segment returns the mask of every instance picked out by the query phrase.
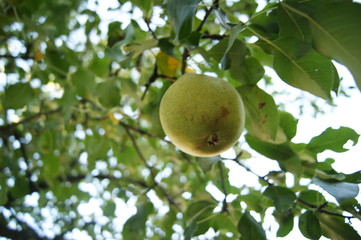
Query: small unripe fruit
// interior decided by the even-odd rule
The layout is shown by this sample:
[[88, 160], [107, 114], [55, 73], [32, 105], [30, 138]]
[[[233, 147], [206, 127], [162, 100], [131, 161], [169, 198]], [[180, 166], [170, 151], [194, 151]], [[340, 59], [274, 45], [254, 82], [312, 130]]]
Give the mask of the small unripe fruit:
[[165, 133], [173, 144], [181, 150], [189, 154], [196, 156], [207, 157], [217, 155], [229, 149], [236, 143], [244, 129], [245, 120], [244, 105], [238, 93], [232, 85], [221, 79], [205, 75], [192, 73], [188, 73], [180, 77], [180, 78], [168, 88], [161, 101], [160, 106], [160, 118], [162, 127]]

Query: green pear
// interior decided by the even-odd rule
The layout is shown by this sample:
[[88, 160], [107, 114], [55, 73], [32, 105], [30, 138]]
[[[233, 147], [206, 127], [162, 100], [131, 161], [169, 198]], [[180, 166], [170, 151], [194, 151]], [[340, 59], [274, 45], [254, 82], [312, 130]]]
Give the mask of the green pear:
[[163, 97], [160, 104], [160, 119], [163, 130], [173, 144], [184, 152], [194, 156], [207, 157], [217, 155], [231, 148], [238, 140], [244, 129], [245, 121], [245, 115], [244, 106], [241, 97], [234, 87], [224, 80], [217, 78], [205, 75], [193, 73], [187, 73], [179, 78], [168, 88]]

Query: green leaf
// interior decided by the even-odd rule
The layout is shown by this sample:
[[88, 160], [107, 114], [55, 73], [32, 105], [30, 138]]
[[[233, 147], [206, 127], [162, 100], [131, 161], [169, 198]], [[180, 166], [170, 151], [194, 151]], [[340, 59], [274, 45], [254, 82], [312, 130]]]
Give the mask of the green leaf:
[[[231, 73], [232, 77], [236, 76], [235, 79], [239, 79], [236, 75], [238, 70], [238, 76], [239, 74], [239, 69], [243, 62], [245, 57], [249, 52], [245, 44], [241, 41], [237, 39], [233, 41], [233, 45], [227, 50], [229, 42], [229, 38], [225, 38], [218, 43], [209, 50], [209, 55], [215, 60], [219, 63], [222, 70], [226, 70], [232, 68], [232, 69]], [[237, 71], [233, 70], [236, 69]]]
[[61, 165], [58, 157], [54, 156], [54, 155], [50, 153], [48, 154], [43, 154], [42, 158], [44, 166], [43, 167], [43, 173], [48, 183], [51, 183], [59, 174], [61, 169]]
[[17, 83], [12, 85], [11, 85], [5, 89], [5, 93], [3, 103], [5, 108], [7, 108], [18, 109], [23, 107], [30, 101], [35, 97], [35, 94], [29, 83]]
[[360, 134], [356, 133], [356, 131], [351, 128], [345, 127], [341, 127], [337, 129], [329, 128], [328, 128], [322, 133], [318, 136], [315, 137], [311, 139], [307, 146], [307, 149], [313, 152], [318, 153], [322, 152], [326, 150], [331, 150], [337, 152], [344, 152], [348, 150], [349, 149], [344, 148], [345, 143], [351, 140], [353, 143], [353, 145], [356, 145], [360, 136]]
[[333, 216], [328, 214], [322, 213], [317, 213], [316, 217], [318, 218], [321, 227], [322, 235], [323, 235], [330, 239], [335, 240], [360, 240], [361, 238], [361, 237], [350, 225], [345, 223], [343, 218]]
[[193, 19], [197, 10], [198, 5], [200, 1], [201, 0], [181, 0], [183, 1], [175, 0], [172, 0], [168, 1], [167, 6], [168, 15], [173, 26], [176, 34], [176, 39], [181, 40], [187, 37], [191, 34], [192, 30], [192, 27]]
[[174, 50], [175, 46], [174, 45], [170, 40], [169, 38], [160, 38], [158, 42], [158, 46], [161, 50], [161, 52], [163, 52], [170, 56], [174, 57]]
[[222, 160], [220, 156], [215, 156], [213, 157], [201, 158], [200, 157], [198, 161], [201, 168], [205, 173], [211, 170], [213, 165], [218, 162]]
[[154, 210], [152, 203], [148, 202], [141, 204], [137, 206], [137, 210], [136, 214], [132, 216], [125, 222], [122, 233], [123, 235], [124, 240], [126, 240], [145, 239], [145, 231], [146, 227], [145, 224], [148, 218], [148, 217]]
[[137, 153], [133, 146], [126, 146], [119, 151], [115, 153], [115, 156], [125, 164], [133, 167], [137, 166], [139, 164], [138, 162], [138, 158], [139, 158]]
[[258, 152], [263, 155], [271, 159], [283, 161], [295, 156], [295, 154], [291, 148], [290, 147], [288, 143], [276, 144], [271, 143], [263, 141], [249, 134], [246, 135], [246, 140], [250, 147]]
[[227, 38], [227, 46], [224, 52], [222, 59], [224, 58], [224, 56], [228, 55], [228, 54], [232, 47], [234, 47], [235, 43], [235, 41], [240, 41], [236, 39], [240, 32], [244, 29], [246, 25], [242, 22], [238, 23], [238, 24], [231, 28], [230, 32], [230, 36], [231, 37]]
[[158, 40], [154, 39], [150, 39], [141, 43], [141, 45], [136, 48], [132, 54], [132, 57], [133, 59], [138, 57], [146, 50], [156, 47], [158, 44]]
[[89, 69], [96, 75], [102, 78], [104, 78], [108, 76], [109, 74], [109, 69], [110, 59], [106, 58], [100, 58], [95, 54], [94, 53], [93, 58], [89, 66]]
[[360, 184], [361, 182], [361, 171], [357, 171], [357, 172], [350, 174], [345, 174], [345, 179], [342, 181], [347, 182]]
[[106, 202], [105, 203], [102, 209], [103, 210], [103, 214], [106, 216], [114, 216], [115, 211], [116, 209], [116, 205], [114, 201], [112, 200]]
[[184, 240], [191, 240], [191, 239], [194, 235], [198, 228], [198, 226], [195, 220], [194, 220], [185, 228], [184, 233]]
[[304, 167], [303, 167], [301, 159], [299, 156], [296, 155], [289, 158], [284, 161], [279, 161], [279, 164], [282, 170], [292, 173], [297, 176], [301, 176], [304, 171]]
[[320, 192], [313, 190], [303, 190], [305, 191], [301, 191], [298, 197], [298, 198], [301, 202], [303, 201], [311, 204], [318, 207], [319, 206], [321, 206], [326, 203], [326, 199], [325, 198]]
[[335, 197], [338, 202], [342, 202], [342, 201], [354, 199], [358, 194], [359, 192], [359, 188], [357, 184], [350, 183], [344, 182], [337, 182], [333, 181], [328, 182], [315, 177], [312, 180], [315, 184], [321, 187], [334, 197]]
[[91, 99], [94, 94], [95, 87], [96, 85], [94, 76], [91, 72], [86, 69], [82, 67], [79, 67], [75, 73], [71, 75], [71, 80], [75, 88], [75, 93], [82, 98]]
[[232, 65], [231, 69], [230, 70], [231, 76], [239, 81], [243, 84], [255, 84], [260, 80], [261, 80], [264, 75], [265, 70], [264, 70], [263, 66], [259, 63], [257, 59], [252, 57], [246, 56], [243, 60], [242, 62], [237, 65]]
[[279, 32], [279, 27], [277, 15], [277, 7], [279, 3], [277, 2], [270, 2], [260, 12], [267, 13], [265, 14], [256, 14], [250, 19], [250, 23], [256, 28], [260, 31], [267, 35], [267, 38], [273, 39], [277, 37]]
[[280, 31], [279, 35], [281, 36], [279, 37], [293, 37], [301, 40], [305, 42], [311, 42], [311, 30], [309, 25], [308, 24], [307, 20], [287, 9], [282, 2], [278, 5], [277, 14], [278, 12], [278, 20]]
[[344, 148], [344, 146], [347, 142], [351, 140], [353, 143], [353, 145], [356, 145], [358, 141], [360, 135], [354, 130], [350, 128], [346, 127], [341, 127], [337, 129], [329, 128], [328, 128], [322, 133], [318, 136], [314, 137], [307, 145], [307, 149], [315, 153], [319, 153], [324, 151], [327, 150], [331, 150], [337, 152], [344, 152], [348, 150], [349, 149]]
[[63, 115], [66, 120], [67, 120], [70, 118], [73, 111], [73, 107], [78, 101], [76, 97], [76, 95], [72, 86], [66, 86], [64, 89], [64, 93], [60, 101], [61, 103]]
[[19, 176], [15, 178], [15, 183], [13, 188], [10, 188], [11, 195], [16, 199], [18, 198], [22, 198], [23, 197], [29, 193], [29, 182], [27, 178], [23, 176]]
[[165, 233], [165, 239], [171, 239], [171, 235], [175, 232], [174, 231], [172, 228], [175, 223], [177, 219], [176, 213], [174, 209], [172, 208], [170, 208], [166, 215], [162, 218], [162, 229]]
[[264, 196], [271, 198], [274, 202], [276, 209], [277, 210], [281, 212], [286, 211], [293, 205], [296, 199], [296, 196], [294, 192], [287, 188], [278, 186], [269, 186], [264, 192]]
[[107, 80], [98, 84], [96, 88], [97, 90], [97, 94], [99, 102], [105, 107], [110, 108], [115, 107], [120, 105], [120, 91], [119, 87], [115, 78], [108, 78]]
[[123, 42], [117, 42], [111, 47], [106, 49], [105, 53], [106, 57], [107, 58], [111, 60], [117, 61], [123, 64], [120, 65], [127, 65], [127, 63], [131, 60], [128, 56], [124, 54], [121, 48], [121, 47], [123, 44]]
[[277, 107], [272, 97], [264, 91], [257, 86], [246, 85], [241, 87], [237, 88], [238, 91], [241, 95], [246, 111], [246, 128], [249, 133], [264, 141], [275, 140], [278, 131], [279, 123], [279, 119]]
[[211, 227], [210, 224], [210, 220], [205, 220], [207, 219], [213, 214], [213, 210], [215, 206], [215, 203], [207, 200], [200, 200], [198, 201], [192, 202], [188, 207], [184, 215], [184, 219], [188, 222], [195, 221], [197, 222], [197, 228], [193, 234], [193, 236], [197, 236], [204, 233]]
[[202, 34], [198, 32], [194, 32], [194, 30], [189, 36], [184, 39], [184, 42], [188, 49], [192, 50], [199, 46], [199, 42], [201, 38]]
[[109, 151], [110, 147], [110, 142], [108, 138], [104, 135], [95, 134], [93, 135], [88, 135], [85, 140], [85, 144], [86, 148], [85, 148], [88, 154], [90, 159], [96, 160], [103, 159], [107, 159], [107, 152]]
[[225, 230], [228, 232], [237, 233], [238, 231], [237, 226], [237, 222], [234, 221], [234, 218], [230, 218], [228, 213], [222, 213], [220, 214], [218, 214], [212, 218], [212, 228], [217, 232], [222, 232], [220, 231]]
[[247, 210], [242, 216], [239, 221], [237, 226], [239, 233], [241, 233], [242, 238], [240, 239], [245, 240], [263, 240], [267, 239], [264, 231], [261, 224], [256, 221]]
[[244, 195], [239, 195], [236, 199], [247, 204], [247, 210], [252, 210], [257, 212], [261, 212], [265, 211], [268, 207], [272, 206], [272, 202], [270, 199], [266, 198], [264, 198], [262, 192], [257, 191], [253, 190], [254, 191], [250, 190], [250, 192]]
[[279, 225], [279, 229], [277, 231], [277, 237], [284, 237], [290, 233], [293, 229], [294, 225], [294, 217], [291, 211], [287, 212], [289, 211], [284, 212], [280, 212], [276, 210], [275, 212], [274, 210], [274, 216], [276, 220]]
[[317, 218], [312, 211], [306, 211], [306, 212], [302, 214], [299, 218], [299, 228], [301, 232], [306, 238], [313, 239], [319, 239], [321, 236], [321, 228], [319, 222]]
[[361, 219], [361, 205], [358, 201], [357, 199], [352, 199], [350, 200], [343, 201], [340, 203], [340, 207], [344, 210], [352, 214], [354, 217], [359, 219], [360, 221]]
[[297, 132], [297, 128], [298, 120], [293, 117], [290, 113], [282, 111], [279, 111], [280, 122], [280, 126], [283, 130], [283, 131], [286, 136], [288, 140], [290, 140], [295, 136]]
[[360, 46], [361, 38], [361, 32], [358, 30], [361, 29], [361, 4], [357, 3], [347, 3], [343, 2], [341, 3], [330, 3], [319, 9], [310, 16], [307, 17], [311, 24], [313, 41], [315, 48], [324, 55], [332, 58], [348, 67], [352, 74], [360, 90], [361, 90], [361, 50]]
[[8, 200], [8, 187], [6, 182], [6, 178], [2, 173], [0, 176], [0, 190], [1, 188], [0, 195], [0, 205], [3, 206]]
[[143, 12], [145, 16], [145, 17], [149, 17], [150, 12], [151, 14], [152, 1], [137, 0], [133, 0], [132, 3], [133, 3], [139, 7]]
[[333, 88], [335, 79], [338, 79], [338, 75], [332, 61], [313, 50], [310, 44], [294, 38], [288, 37], [283, 37], [272, 42], [273, 46], [276, 49], [273, 64], [275, 70], [282, 80], [292, 86], [309, 92], [319, 97], [326, 99], [330, 98], [330, 92]]
[[51, 67], [56, 69], [56, 70], [51, 72], [60, 76], [63, 74], [68, 72], [70, 66], [70, 62], [68, 61], [67, 56], [66, 54], [69, 50], [64, 47], [60, 48], [57, 47], [51, 44], [47, 46], [45, 60]]

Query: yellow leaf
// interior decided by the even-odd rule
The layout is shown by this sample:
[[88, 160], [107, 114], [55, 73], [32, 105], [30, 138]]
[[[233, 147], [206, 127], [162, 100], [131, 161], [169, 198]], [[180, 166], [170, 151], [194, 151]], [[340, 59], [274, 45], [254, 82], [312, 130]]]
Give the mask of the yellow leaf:
[[169, 77], [173, 77], [175, 76], [178, 69], [181, 65], [180, 61], [177, 59], [161, 51], [158, 54], [156, 57], [157, 66], [160, 73]]
[[36, 40], [35, 44], [34, 55], [34, 60], [37, 62], [41, 61], [44, 57], [44, 55], [40, 49], [39, 47], [39, 43], [40, 41], [38, 40], [40, 39]]
[[116, 124], [115, 125], [119, 123], [119, 120], [116, 118], [115, 117], [113, 113], [109, 113], [108, 115], [109, 119], [114, 123], [112, 124]]
[[185, 72], [189, 73], [193, 73], [197, 71], [191, 68], [187, 67], [185, 70]]
[[34, 52], [34, 60], [37, 62], [41, 61], [44, 57], [44, 55], [40, 50], [39, 48], [36, 48]]

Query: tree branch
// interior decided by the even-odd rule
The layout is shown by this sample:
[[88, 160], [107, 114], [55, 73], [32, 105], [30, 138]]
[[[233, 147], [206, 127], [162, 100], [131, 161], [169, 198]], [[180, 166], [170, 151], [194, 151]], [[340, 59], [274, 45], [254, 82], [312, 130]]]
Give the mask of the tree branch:
[[148, 170], [149, 170], [153, 180], [154, 186], [158, 187], [158, 188], [166, 198], [169, 203], [170, 204], [174, 206], [180, 211], [181, 211], [180, 207], [179, 206], [175, 201], [161, 185], [155, 179], [157, 174], [155, 172], [153, 167], [149, 165], [147, 161], [139, 147], [134, 137], [131, 133], [129, 129], [125, 127], [125, 129], [136, 151], [138, 155]]
[[[212, 12], [215, 9], [219, 7], [219, 0], [214, 0], [214, 1], [211, 6], [211, 7], [207, 9], [204, 17], [202, 21], [196, 29], [195, 32], [200, 32], [205, 23], [209, 16]], [[182, 55], [182, 60], [181, 73], [184, 74], [186, 70], [187, 66], [187, 59], [189, 58], [190, 54], [188, 49], [186, 48], [188, 47], [184, 47], [184, 51]]]
[[267, 176], [261, 176], [256, 173], [251, 169], [250, 168], [239, 161], [239, 159], [242, 155], [243, 153], [242, 151], [233, 159], [222, 159], [225, 160], [230, 160], [236, 163], [240, 166], [244, 168], [244, 169], [258, 177], [259, 179], [263, 181], [269, 186], [273, 185], [274, 184], [270, 182], [266, 177]]
[[149, 89], [152, 83], [158, 78], [158, 74], [157, 71], [158, 69], [157, 64], [155, 64], [152, 75], [150, 77], [148, 81], [145, 85], [145, 89], [141, 97], [141, 100], [144, 100], [145, 96]]
[[217, 40], [221, 40], [227, 37], [228, 37], [228, 35], [224, 35], [212, 34], [205, 34], [200, 37], [203, 39], [208, 39]]
[[137, 132], [137, 133], [151, 138], [158, 139], [168, 144], [171, 144], [171, 142], [162, 138], [149, 133], [149, 132], [143, 130], [130, 125], [125, 123], [121, 121], [119, 121], [119, 125], [122, 126], [122, 127], [132, 131]]
[[143, 18], [146, 24], [149, 31], [154, 39], [157, 39], [157, 37], [154, 31], [151, 29], [150, 24], [150, 19], [148, 18]]
[[35, 58], [32, 56], [27, 55], [29, 54], [21, 54], [17, 56], [14, 56], [10, 54], [2, 54], [4, 55], [0, 55], [0, 58], [13, 59], [21, 59], [28, 60], [32, 60]]
[[11, 211], [12, 215], [16, 221], [21, 227], [21, 230], [14, 229], [10, 228], [7, 224], [8, 220], [3, 214], [1, 214], [0, 225], [0, 236], [1, 236], [14, 240], [34, 239], [41, 240], [50, 240], [47, 238], [42, 236], [34, 229], [30, 226], [24, 221], [19, 219], [16, 215], [16, 214], [12, 209]]
[[159, 78], [164, 78], [170, 80], [176, 80], [176, 77], [172, 77], [161, 74], [158, 74], [158, 68], [156, 64], [155, 63], [154, 69], [152, 74], [148, 80], [148, 82], [144, 85], [145, 87], [145, 89], [141, 97], [141, 100], [145, 100], [144, 99], [149, 89], [154, 82]]
[[297, 199], [298, 202], [307, 206], [308, 207], [313, 209], [319, 212], [321, 212], [330, 215], [344, 218], [349, 219], [356, 218], [353, 216], [345, 216], [345, 215], [333, 212], [323, 209], [327, 204], [327, 202], [324, 204], [320, 206], [315, 206], [317, 205], [312, 204], [300, 199]]
[[190, 55], [189, 52], [189, 51], [185, 46], [184, 51], [182, 55], [182, 60], [181, 73], [184, 74], [186, 70], [187, 66], [187, 60]]
[[[300, 199], [297, 199], [298, 202], [303, 204], [317, 211], [331, 215], [341, 217], [348, 219], [356, 218], [353, 216], [347, 216], [337, 213], [333, 212], [323, 209], [327, 204], [324, 204], [320, 206], [317, 206]], [[240, 166], [241, 166], [258, 177], [258, 178], [267, 183], [268, 187], [269, 186], [273, 185], [273, 183], [269, 182], [267, 178], [265, 176], [261, 176], [256, 173], [250, 169], [250, 168], [238, 161], [242, 154], [242, 150], [234, 159], [223, 159], [226, 160], [230, 160], [235, 162]]]
[[15, 129], [18, 125], [24, 124], [35, 121], [40, 118], [46, 116], [44, 117], [48, 117], [50, 115], [60, 112], [62, 109], [60, 106], [59, 108], [45, 112], [39, 112], [39, 113], [21, 120], [19, 122], [15, 123], [8, 124], [6, 125], [0, 126], [0, 137], [2, 138], [6, 138], [12, 135], [16, 134]]
[[198, 32], [200, 32], [207, 19], [213, 10], [219, 7], [219, 0], [214, 0], [214, 1], [211, 6], [211, 7], [207, 9], [204, 17], [202, 21], [195, 31]]

